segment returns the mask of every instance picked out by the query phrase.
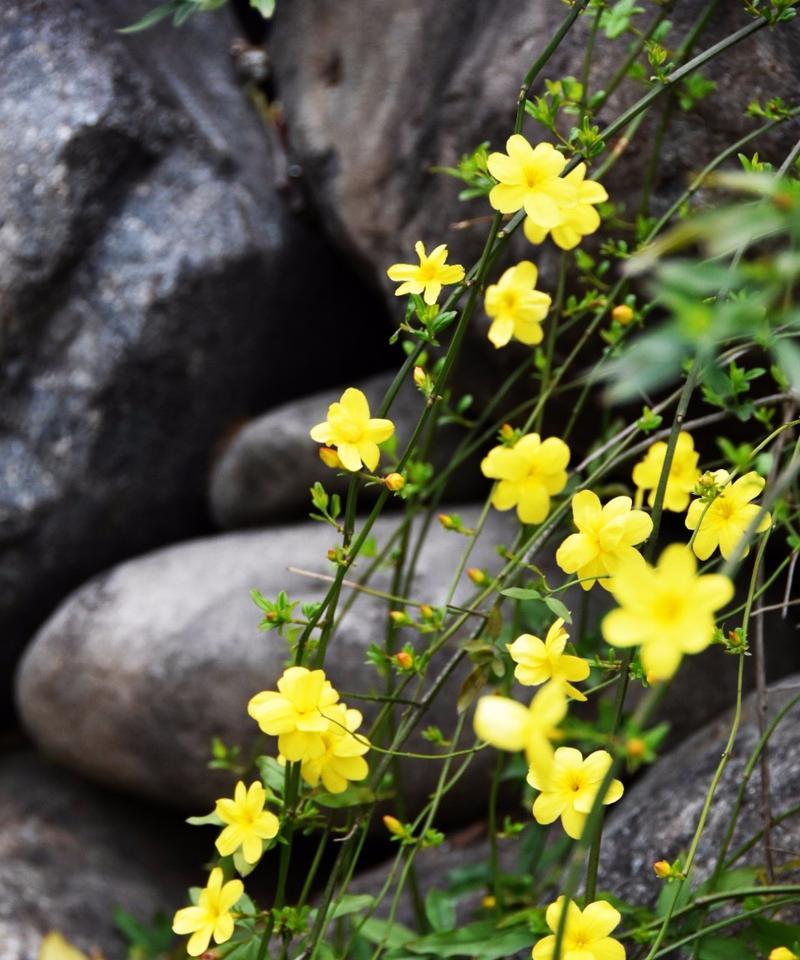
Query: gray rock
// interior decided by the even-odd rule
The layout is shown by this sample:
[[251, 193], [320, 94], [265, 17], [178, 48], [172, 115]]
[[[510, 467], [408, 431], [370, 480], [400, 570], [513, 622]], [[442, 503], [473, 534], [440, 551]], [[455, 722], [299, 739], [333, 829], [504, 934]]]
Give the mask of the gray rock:
[[[472, 262], [479, 253], [486, 234], [485, 218], [466, 229], [453, 229], [455, 223], [488, 214], [486, 201], [458, 202], [459, 181], [430, 172], [433, 166], [451, 165], [484, 140], [499, 149], [511, 131], [520, 82], [565, 15], [564, 5], [540, 0], [471, 0], [449, 10], [445, 18], [435, 0], [375, 0], [366, 19], [357, 4], [344, 8], [334, 0], [299, 0], [278, 7], [270, 51], [288, 126], [291, 147], [327, 225], [343, 246], [356, 254], [388, 293], [394, 286], [384, 276], [388, 264], [409, 259], [415, 241], [449, 242], [456, 262]], [[800, 75], [795, 51], [800, 25], [791, 23], [773, 31], [764, 30], [704, 69], [704, 74], [718, 83], [717, 91], [702, 102], [696, 114], [673, 113], [673, 122], [661, 146], [661, 162], [655, 189], [658, 206], [682, 192], [687, 176], [752, 127], [743, 112], [753, 97], [792, 96]], [[636, 210], [632, 185], [641, 185], [661, 110], [657, 106], [607, 177], [612, 198]], [[536, 93], [543, 88], [542, 79], [580, 74], [592, 18], [590, 14], [579, 21], [544, 69]], [[618, 68], [627, 45], [606, 40], [601, 31], [597, 39], [591, 77], [592, 92], [605, 87]], [[736, 4], [721, 4], [696, 44], [698, 51], [750, 21]], [[705, 0], [692, 0], [669, 10], [673, 27], [665, 42], [675, 51], [705, 6]], [[610, 122], [643, 93], [641, 86], [626, 82], [600, 113], [600, 125]], [[760, 151], [779, 163], [797, 139], [796, 128], [787, 127], [760, 144]]]
[[[286, 642], [275, 633], [258, 632], [259, 613], [247, 594], [252, 587], [273, 598], [284, 588], [292, 599], [318, 600], [329, 584], [288, 572], [287, 565], [329, 573], [326, 552], [339, 538], [329, 527], [309, 522], [295, 526], [208, 538], [169, 548], [127, 563], [95, 579], [67, 600], [37, 634], [20, 665], [16, 695], [24, 724], [38, 745], [51, 757], [88, 776], [113, 786], [201, 812], [228, 788], [228, 775], [206, 769], [213, 735], [242, 746], [245, 758], [253, 748], [258, 728], [245, 712], [248, 699], [259, 690], [273, 688], [288, 658]], [[365, 662], [366, 649], [385, 635], [386, 605], [360, 593], [328, 650], [328, 672], [345, 700], [371, 714], [373, 704], [359, 702], [350, 695], [383, 691], [383, 682]], [[467, 541], [435, 527], [421, 556], [412, 596], [436, 604], [444, 601], [449, 580]], [[511, 542], [515, 521], [507, 515], [493, 515], [474, 551], [469, 564], [496, 570], [501, 562], [494, 545]], [[448, 807], [456, 821], [478, 815], [484, 793], [474, 785], [485, 782], [489, 750], [480, 754], [459, 786], [458, 801]], [[420, 723], [451, 731], [456, 718], [455, 701], [466, 667], [450, 682]], [[439, 763], [410, 761], [413, 772], [401, 782], [411, 804], [417, 807], [431, 790], [439, 773]], [[379, 548], [387, 542], [396, 521], [381, 519], [374, 528]], [[473, 586], [464, 576], [454, 602], [471, 594]], [[391, 575], [386, 571], [375, 576], [374, 585], [387, 589]], [[431, 754], [431, 745], [417, 738], [415, 749]], [[470, 508], [462, 513], [467, 524], [476, 518]]]
[[[13, 0], [0, 11], [0, 183], [5, 205], [0, 227], [0, 311], [3, 315], [0, 442], [0, 662], [4, 678], [22, 642], [70, 588], [117, 560], [209, 528], [205, 507], [206, 473], [214, 444], [235, 422], [302, 389], [292, 364], [298, 331], [310, 342], [334, 321], [345, 279], [314, 231], [288, 216], [274, 187], [273, 145], [260, 118], [238, 85], [226, 48], [233, 36], [229, 14], [194, 18], [180, 34], [155, 32], [129, 42], [113, 33], [151, 2]], [[330, 356], [305, 359], [304, 376], [325, 384], [324, 369], [339, 356], [334, 344]], [[319, 312], [315, 280], [330, 299], [330, 314]]]
[[0, 905], [0, 941], [4, 960], [37, 960], [42, 936], [55, 929], [83, 951], [100, 948], [107, 960], [123, 960], [127, 955], [125, 942], [114, 921], [113, 912], [118, 906], [149, 927], [158, 911], [169, 914], [184, 903], [185, 887], [198, 877], [203, 857], [186, 842], [191, 829], [171, 815], [105, 793], [28, 753], [5, 754], [0, 762], [0, 879], [4, 893]]
[[[347, 477], [323, 466], [319, 458], [319, 445], [309, 439], [309, 428], [325, 418], [328, 405], [339, 398], [344, 386], [282, 405], [248, 423], [231, 440], [214, 466], [210, 483], [210, 507], [215, 521], [223, 528], [232, 529], [285, 520], [290, 517], [309, 512], [309, 488], [319, 479], [328, 491], [343, 494], [347, 485]], [[424, 408], [424, 398], [409, 380], [399, 391], [389, 414], [395, 424], [399, 451], [404, 449]], [[475, 458], [470, 458], [448, 483], [448, 497], [464, 499], [480, 496], [486, 485]], [[456, 429], [444, 427], [439, 429], [430, 457], [435, 469], [440, 470], [448, 463], [459, 439]], [[361, 384], [374, 416], [394, 376], [391, 372], [373, 377]], [[367, 488], [371, 494], [380, 488]]]

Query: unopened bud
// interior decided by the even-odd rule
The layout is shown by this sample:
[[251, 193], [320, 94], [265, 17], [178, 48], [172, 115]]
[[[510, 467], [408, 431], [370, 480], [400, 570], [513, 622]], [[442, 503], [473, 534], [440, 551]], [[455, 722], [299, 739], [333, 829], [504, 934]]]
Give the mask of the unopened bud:
[[396, 653], [394, 658], [399, 667], [403, 669], [409, 669], [413, 664], [413, 658], [407, 651], [403, 650]]
[[438, 520], [441, 525], [444, 529], [449, 530], [453, 529], [455, 525], [453, 518], [449, 515], [442, 513], [438, 514]]
[[497, 902], [496, 897], [492, 895], [484, 896], [481, 902], [481, 906], [486, 909], [495, 909]]
[[671, 865], [665, 860], [659, 860], [653, 864], [654, 873], [661, 879], [667, 879], [673, 875], [673, 870]]
[[409, 621], [408, 615], [404, 611], [394, 610], [389, 612], [389, 616], [394, 623], [400, 625], [407, 624]]
[[332, 448], [324, 446], [319, 448], [319, 454], [320, 458], [325, 465], [330, 468], [338, 468], [342, 466], [341, 462], [336, 451]]
[[327, 557], [329, 561], [333, 562], [337, 562], [337, 552], [335, 548], [330, 548], [327, 552]]
[[613, 320], [624, 326], [629, 324], [634, 318], [634, 312], [630, 306], [626, 304], [619, 304], [613, 308], [611, 315]]
[[418, 388], [422, 388], [425, 384], [426, 380], [426, 374], [424, 368], [418, 365], [414, 367], [413, 374], [413, 379], [415, 384]]
[[637, 759], [643, 757], [646, 752], [646, 743], [640, 738], [634, 737], [627, 740], [625, 747], [626, 755], [631, 758]]
[[716, 485], [716, 479], [714, 473], [710, 471], [705, 471], [700, 477], [698, 481], [698, 486], [710, 488]]
[[424, 603], [419, 606], [420, 614], [426, 619], [431, 619], [434, 615], [434, 609], [429, 605]]
[[384, 815], [382, 819], [384, 825], [388, 831], [395, 836], [401, 837], [405, 835], [406, 831], [403, 825], [396, 817], [389, 815]]
[[513, 427], [509, 424], [505, 422], [500, 429], [499, 433], [502, 440], [508, 440], [512, 439], [514, 435], [514, 431]]
[[391, 473], [384, 478], [384, 484], [390, 491], [395, 492], [401, 490], [405, 485], [405, 479], [400, 473]]
[[488, 578], [486, 572], [479, 568], [471, 567], [466, 572], [468, 577], [475, 585], [480, 586], [486, 583]]

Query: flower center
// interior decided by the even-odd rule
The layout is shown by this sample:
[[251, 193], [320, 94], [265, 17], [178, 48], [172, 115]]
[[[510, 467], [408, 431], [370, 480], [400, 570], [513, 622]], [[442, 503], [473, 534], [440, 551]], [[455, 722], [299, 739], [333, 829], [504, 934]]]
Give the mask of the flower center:
[[351, 421], [346, 421], [338, 425], [338, 432], [342, 441], [349, 443], [355, 443], [360, 440], [363, 432], [361, 426]]
[[527, 166], [523, 170], [523, 178], [524, 184], [528, 189], [533, 189], [539, 186], [543, 178], [538, 170], [535, 167]]
[[420, 280], [424, 283], [435, 281], [438, 274], [438, 269], [436, 265], [427, 261], [426, 263], [421, 265], [419, 269]]
[[674, 623], [680, 619], [683, 614], [684, 606], [684, 601], [682, 597], [676, 594], [671, 593], [669, 594], [663, 594], [655, 598], [653, 604], [653, 611], [655, 618], [663, 622], [670, 623]]
[[518, 304], [518, 297], [515, 291], [506, 291], [503, 295], [503, 299], [502, 301], [504, 308], [508, 311], [514, 311]]
[[731, 519], [735, 511], [734, 505], [723, 498], [721, 498], [717, 501], [716, 510], [719, 517], [725, 520]]

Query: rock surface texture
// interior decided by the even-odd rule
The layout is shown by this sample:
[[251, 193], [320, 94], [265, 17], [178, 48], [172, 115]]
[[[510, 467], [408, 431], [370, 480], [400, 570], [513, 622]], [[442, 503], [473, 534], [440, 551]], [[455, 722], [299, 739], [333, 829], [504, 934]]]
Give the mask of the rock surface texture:
[[[325, 554], [337, 536], [330, 528], [309, 521], [294, 527], [225, 535], [176, 546], [127, 563], [99, 577], [68, 599], [45, 625], [27, 650], [18, 675], [17, 698], [24, 724], [43, 751], [73, 769], [111, 785], [201, 813], [229, 787], [227, 775], [206, 769], [213, 735], [242, 746], [246, 757], [258, 731], [245, 709], [249, 698], [260, 690], [274, 688], [288, 658], [285, 640], [275, 633], [258, 631], [259, 612], [247, 594], [254, 587], [272, 599], [284, 588], [292, 599], [319, 600], [329, 584], [287, 572], [287, 564], [328, 574]], [[367, 648], [385, 636], [386, 605], [362, 593], [347, 614], [328, 652], [327, 671], [344, 700], [370, 714], [370, 706], [347, 695], [382, 691], [382, 682], [365, 662]], [[435, 605], [444, 601], [454, 564], [466, 544], [462, 537], [435, 529], [421, 555], [413, 596]], [[500, 562], [493, 547], [513, 538], [513, 522], [494, 516], [469, 563], [496, 570]], [[456, 719], [455, 702], [464, 671], [449, 683], [420, 723], [451, 731]], [[418, 806], [435, 785], [439, 763], [411, 761], [413, 774], [402, 782], [411, 802]], [[456, 821], [476, 816], [484, 795], [464, 777], [458, 803], [450, 807]], [[379, 520], [374, 529], [379, 548], [386, 543], [395, 521]], [[485, 777], [489, 751], [484, 751], [472, 766], [476, 777]], [[454, 602], [469, 596], [473, 588], [465, 577]], [[432, 753], [431, 745], [418, 738], [409, 749]], [[372, 585], [387, 589], [389, 573], [377, 574]], [[474, 512], [463, 511], [465, 524], [476, 518]], [[275, 751], [275, 740], [265, 742], [267, 752]]]
[[114, 921], [113, 912], [118, 906], [149, 927], [157, 911], [169, 912], [184, 902], [186, 884], [196, 881], [204, 853], [192, 852], [180, 835], [191, 830], [168, 815], [104, 793], [28, 753], [6, 754], [0, 762], [0, 882], [3, 892], [0, 902], [0, 940], [3, 960], [38, 960], [41, 938], [55, 929], [83, 951], [102, 950], [106, 960], [123, 960], [127, 955], [125, 942]]
[[[114, 561], [207, 528], [204, 493], [213, 446], [234, 422], [300, 390], [338, 356], [335, 343], [326, 357], [307, 355], [302, 382], [293, 366], [298, 331], [310, 340], [335, 318], [341, 271], [314, 232], [288, 216], [274, 187], [273, 149], [261, 120], [238, 83], [227, 50], [234, 35], [228, 13], [194, 18], [182, 31], [125, 39], [113, 32], [152, 4], [75, 0], [13, 0], [0, 10], [0, 187], [4, 198], [0, 235], [0, 313], [3, 317], [0, 441], [0, 674], [5, 675], [21, 643], [67, 590]], [[315, 281], [325, 288], [330, 307], [324, 318], [316, 307]]]

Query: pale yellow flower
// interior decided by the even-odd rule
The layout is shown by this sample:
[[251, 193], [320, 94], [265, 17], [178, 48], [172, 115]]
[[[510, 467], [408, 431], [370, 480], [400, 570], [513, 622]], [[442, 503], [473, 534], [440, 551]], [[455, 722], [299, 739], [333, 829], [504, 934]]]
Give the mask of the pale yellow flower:
[[287, 761], [301, 761], [321, 756], [326, 750], [322, 735], [329, 727], [329, 722], [322, 711], [338, 701], [339, 695], [326, 678], [323, 670], [310, 670], [304, 667], [295, 666], [287, 669], [277, 683], [278, 691], [263, 691], [255, 695], [248, 703], [248, 714], [256, 720], [263, 733], [278, 737], [278, 750]]
[[564, 176], [563, 180], [574, 188], [574, 199], [571, 204], [561, 203], [561, 222], [556, 226], [548, 227], [536, 221], [535, 217], [527, 216], [523, 226], [525, 236], [533, 244], [542, 243], [549, 232], [558, 247], [565, 250], [570, 250], [577, 246], [584, 236], [594, 233], [600, 226], [600, 216], [593, 206], [608, 199], [608, 195], [605, 189], [599, 182], [585, 179], [586, 165], [580, 162], [574, 169]]
[[325, 708], [325, 714], [329, 722], [328, 729], [321, 735], [325, 750], [322, 754], [303, 761], [301, 771], [304, 780], [314, 788], [321, 782], [329, 793], [340, 793], [347, 789], [350, 781], [361, 781], [368, 775], [369, 769], [364, 757], [371, 745], [365, 736], [356, 733], [363, 719], [359, 710], [347, 708], [341, 703]]
[[570, 456], [569, 447], [561, 440], [552, 436], [542, 441], [539, 434], [533, 433], [521, 437], [512, 447], [502, 445], [491, 449], [481, 463], [481, 470], [484, 476], [498, 481], [492, 495], [492, 505], [500, 511], [516, 507], [521, 523], [540, 524], [549, 514], [551, 496], [560, 493], [568, 483], [566, 469]]
[[552, 741], [560, 737], [559, 725], [567, 713], [567, 701], [563, 689], [558, 684], [548, 684], [536, 694], [527, 708], [516, 700], [498, 695], [483, 696], [478, 701], [474, 717], [474, 729], [477, 736], [499, 749], [511, 751], [525, 751], [528, 762], [541, 783], [548, 784], [554, 756]]
[[551, 681], [560, 685], [566, 694], [571, 698], [582, 701], [586, 700], [586, 696], [569, 681], [580, 681], [589, 677], [590, 669], [588, 662], [582, 658], [565, 653], [568, 635], [564, 627], [564, 620], [560, 617], [550, 627], [544, 641], [534, 635], [524, 634], [518, 637], [512, 644], [508, 644], [507, 648], [516, 665], [514, 675], [522, 685], [533, 686]]
[[339, 461], [347, 470], [356, 471], [361, 470], [362, 462], [371, 471], [376, 470], [380, 455], [378, 444], [387, 440], [394, 434], [394, 424], [388, 419], [371, 418], [368, 402], [362, 391], [352, 387], [345, 390], [339, 401], [331, 404], [328, 409], [327, 420], [313, 427], [310, 433], [312, 439], [329, 447], [335, 447]]
[[241, 880], [235, 879], [223, 884], [223, 871], [217, 866], [211, 871], [206, 888], [200, 892], [197, 905], [183, 908], [175, 913], [172, 928], [175, 933], [181, 935], [191, 934], [186, 949], [188, 954], [193, 957], [199, 956], [207, 950], [212, 937], [217, 945], [223, 943], [232, 937], [234, 930], [234, 920], [230, 910], [243, 895], [244, 887]]
[[[710, 503], [697, 499], [690, 504], [685, 521], [687, 529], [697, 531], [692, 542], [692, 548], [698, 559], [707, 560], [718, 547], [723, 557], [727, 559], [733, 552], [760, 508], [750, 502], [761, 494], [765, 485], [765, 480], [753, 470], [730, 484], [730, 474], [724, 470], [718, 470], [713, 473], [714, 483], [721, 490]], [[754, 532], [761, 533], [767, 530], [771, 523], [771, 515], [766, 514]]]
[[89, 960], [86, 954], [79, 950], [67, 941], [59, 931], [51, 931], [43, 937], [39, 950], [38, 960]]
[[425, 303], [431, 305], [436, 303], [441, 292], [442, 286], [460, 283], [466, 274], [462, 265], [447, 265], [448, 248], [446, 244], [437, 245], [428, 256], [423, 242], [419, 241], [414, 246], [419, 259], [419, 265], [398, 263], [388, 267], [387, 274], [391, 280], [402, 283], [395, 292], [396, 296], [402, 296], [408, 294], [422, 295]]
[[497, 282], [487, 287], [484, 304], [486, 313], [493, 320], [487, 336], [496, 348], [504, 347], [513, 337], [526, 345], [539, 344], [543, 338], [541, 322], [546, 316], [551, 304], [551, 299], [549, 295], [535, 289], [538, 275], [537, 267], [530, 261], [525, 260], [506, 270]]
[[[552, 770], [547, 784], [542, 784], [532, 768], [526, 780], [535, 789], [541, 791], [533, 804], [532, 813], [537, 822], [544, 825], [552, 823], [559, 818], [567, 835], [574, 839], [581, 839], [586, 819], [592, 808], [601, 785], [612, 763], [612, 757], [607, 751], [598, 750], [584, 758], [578, 749], [560, 746], [555, 752]], [[606, 805], [616, 802], [624, 792], [623, 784], [617, 779], [612, 779], [602, 802]]]
[[652, 530], [652, 518], [643, 511], [632, 509], [631, 497], [621, 496], [612, 499], [604, 507], [593, 491], [585, 490], [575, 494], [572, 499], [573, 520], [579, 532], [568, 536], [556, 551], [556, 563], [565, 573], [577, 575], [584, 590], [588, 590], [598, 582], [606, 589], [610, 590], [610, 577], [624, 559], [636, 560], [641, 556], [634, 548], [649, 537]]
[[279, 826], [279, 819], [265, 807], [268, 792], [260, 781], [251, 782], [249, 789], [241, 780], [236, 785], [233, 799], [225, 798], [217, 800], [215, 810], [216, 814], [226, 825], [216, 840], [216, 846], [221, 856], [230, 856], [241, 847], [244, 862], [253, 865], [260, 859], [264, 846], [264, 842], [276, 836]]
[[505, 214], [512, 214], [523, 208], [528, 216], [541, 226], [549, 229], [560, 225], [563, 219], [562, 206], [574, 203], [576, 187], [559, 177], [567, 161], [550, 143], [540, 143], [534, 148], [521, 134], [514, 134], [506, 141], [507, 154], [496, 152], [490, 154], [487, 160], [487, 167], [491, 175], [500, 182], [490, 191], [489, 202], [494, 209]]
[[[567, 913], [560, 953], [561, 960], [625, 960], [626, 952], [622, 944], [609, 935], [620, 924], [621, 914], [606, 901], [594, 901], [581, 910], [571, 899], [566, 905]], [[562, 896], [547, 907], [545, 919], [552, 934], [537, 942], [533, 948], [532, 955], [533, 960], [552, 960], [555, 950], [556, 934], [566, 899]]]
[[[694, 440], [688, 432], [681, 432], [678, 436], [667, 482], [663, 505], [664, 510], [683, 512], [687, 508], [691, 494], [700, 476], [700, 471], [697, 465], [700, 454], [694, 449]], [[667, 442], [657, 441], [649, 447], [643, 460], [635, 465], [632, 476], [640, 497], [644, 491], [649, 491], [648, 504], [653, 505], [667, 450]]]
[[611, 583], [610, 591], [621, 606], [606, 615], [602, 623], [602, 633], [608, 643], [616, 647], [640, 646], [642, 663], [647, 674], [654, 680], [667, 680], [675, 673], [684, 654], [698, 653], [707, 647], [712, 640], [715, 621], [714, 613], [732, 599], [734, 591], [732, 581], [719, 574], [698, 575], [696, 561], [688, 546], [674, 543], [663, 551], [655, 568], [643, 561], [626, 560], [619, 566]]

